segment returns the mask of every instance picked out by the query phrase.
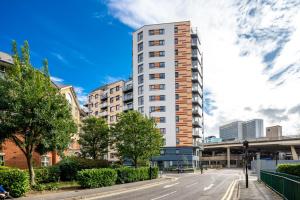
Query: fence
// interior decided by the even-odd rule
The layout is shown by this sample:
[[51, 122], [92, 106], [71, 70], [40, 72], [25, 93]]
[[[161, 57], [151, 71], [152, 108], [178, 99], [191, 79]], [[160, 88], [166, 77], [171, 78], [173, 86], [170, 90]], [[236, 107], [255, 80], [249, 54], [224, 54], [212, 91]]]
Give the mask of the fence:
[[262, 181], [271, 188], [278, 193], [285, 199], [290, 200], [299, 200], [300, 198], [300, 177], [295, 176], [282, 173], [266, 171], [262, 170], [260, 171], [261, 181]]

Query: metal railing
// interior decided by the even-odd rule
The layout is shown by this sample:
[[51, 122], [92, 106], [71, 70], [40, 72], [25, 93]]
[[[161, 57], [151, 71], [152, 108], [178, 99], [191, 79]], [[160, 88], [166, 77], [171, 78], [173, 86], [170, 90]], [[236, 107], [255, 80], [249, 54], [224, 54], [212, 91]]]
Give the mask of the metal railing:
[[285, 199], [292, 200], [296, 200], [300, 199], [300, 177], [295, 176], [282, 173], [266, 171], [262, 170], [260, 172], [261, 181], [262, 181], [268, 186], [279, 194]]

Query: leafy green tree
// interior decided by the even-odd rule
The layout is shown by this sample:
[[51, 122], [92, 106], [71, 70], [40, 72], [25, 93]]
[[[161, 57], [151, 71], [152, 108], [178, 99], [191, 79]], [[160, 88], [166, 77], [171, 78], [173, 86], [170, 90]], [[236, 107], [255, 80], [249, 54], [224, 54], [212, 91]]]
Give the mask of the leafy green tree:
[[109, 138], [109, 127], [105, 120], [103, 118], [89, 117], [83, 121], [82, 131], [80, 134], [79, 144], [81, 145], [81, 152], [84, 157], [92, 157], [94, 160], [102, 158], [108, 152]]
[[163, 140], [162, 136], [160, 132], [156, 127], [154, 120], [144, 116], [140, 113], [136, 111], [130, 111], [119, 114], [119, 119], [112, 129], [112, 132], [115, 139], [115, 143], [120, 157], [124, 160], [125, 159], [130, 159], [136, 168], [141, 160], [149, 160], [153, 156], [159, 154], [160, 148], [163, 144]]
[[33, 153], [36, 151], [41, 154], [54, 150], [60, 153], [67, 148], [73, 135], [78, 130], [74, 122], [71, 113], [70, 107], [66, 100], [60, 93], [59, 89], [51, 82], [49, 74], [47, 61], [45, 60], [41, 71], [34, 68], [30, 62], [29, 44], [25, 40], [22, 50], [21, 56], [19, 56], [16, 42], [13, 42], [13, 56], [14, 64], [7, 69], [4, 79], [0, 79], [0, 141], [8, 139], [14, 142], [20, 149], [26, 157], [30, 178], [31, 185], [35, 185], [35, 176], [33, 168]]

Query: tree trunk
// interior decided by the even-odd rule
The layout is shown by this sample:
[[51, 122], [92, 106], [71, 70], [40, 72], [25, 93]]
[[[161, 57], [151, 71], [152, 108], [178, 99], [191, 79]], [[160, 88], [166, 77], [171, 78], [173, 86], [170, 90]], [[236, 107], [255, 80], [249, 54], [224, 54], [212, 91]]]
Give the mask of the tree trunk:
[[30, 184], [31, 186], [35, 185], [35, 175], [32, 162], [32, 155], [31, 153], [27, 153], [26, 157], [27, 161], [27, 163], [30, 179]]
[[138, 159], [136, 157], [134, 160], [134, 164], [135, 168], [138, 168]]

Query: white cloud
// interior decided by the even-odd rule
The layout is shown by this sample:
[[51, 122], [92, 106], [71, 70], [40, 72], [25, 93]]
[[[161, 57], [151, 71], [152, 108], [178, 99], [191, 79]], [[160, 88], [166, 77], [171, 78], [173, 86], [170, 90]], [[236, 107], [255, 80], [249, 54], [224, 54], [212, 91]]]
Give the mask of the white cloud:
[[[300, 7], [299, 1], [249, 1], [245, 1], [223, 0], [218, 1], [196, 0], [185, 1], [177, 0], [112, 0], [107, 4], [113, 16], [134, 29], [147, 24], [169, 22], [184, 20], [190, 20], [193, 26], [197, 26], [202, 43], [202, 50], [204, 54], [204, 84], [205, 90], [210, 92], [209, 98], [214, 100], [210, 103], [217, 108], [209, 115], [205, 115], [205, 135], [218, 135], [218, 126], [228, 121], [235, 119], [247, 120], [253, 118], [263, 118], [266, 126], [277, 124], [283, 125], [284, 135], [296, 134], [300, 127], [299, 116], [295, 114], [289, 114], [287, 119], [283, 118], [279, 121], [275, 121], [264, 115], [265, 112], [258, 112], [262, 109], [289, 109], [299, 104], [300, 98], [300, 92], [296, 92], [300, 87], [300, 48], [299, 44], [300, 30], [300, 14], [296, 14]], [[271, 53], [279, 47], [275, 55]], [[289, 65], [293, 66], [286, 70]], [[280, 75], [285, 68], [285, 71]]]
[[74, 89], [77, 96], [77, 98], [81, 106], [82, 106], [87, 102], [87, 98], [88, 94], [84, 91], [84, 88], [77, 86], [75, 86]]
[[102, 84], [105, 84], [114, 82], [122, 80], [126, 80], [122, 77], [118, 77], [107, 75], [104, 77], [104, 81], [103, 79]]
[[58, 83], [62, 83], [64, 80], [60, 78], [52, 76], [49, 78], [54, 82]]
[[62, 62], [62, 63], [66, 64], [70, 63], [65, 59], [65, 57], [61, 55], [62, 54], [55, 52], [50, 53], [56, 58]]

